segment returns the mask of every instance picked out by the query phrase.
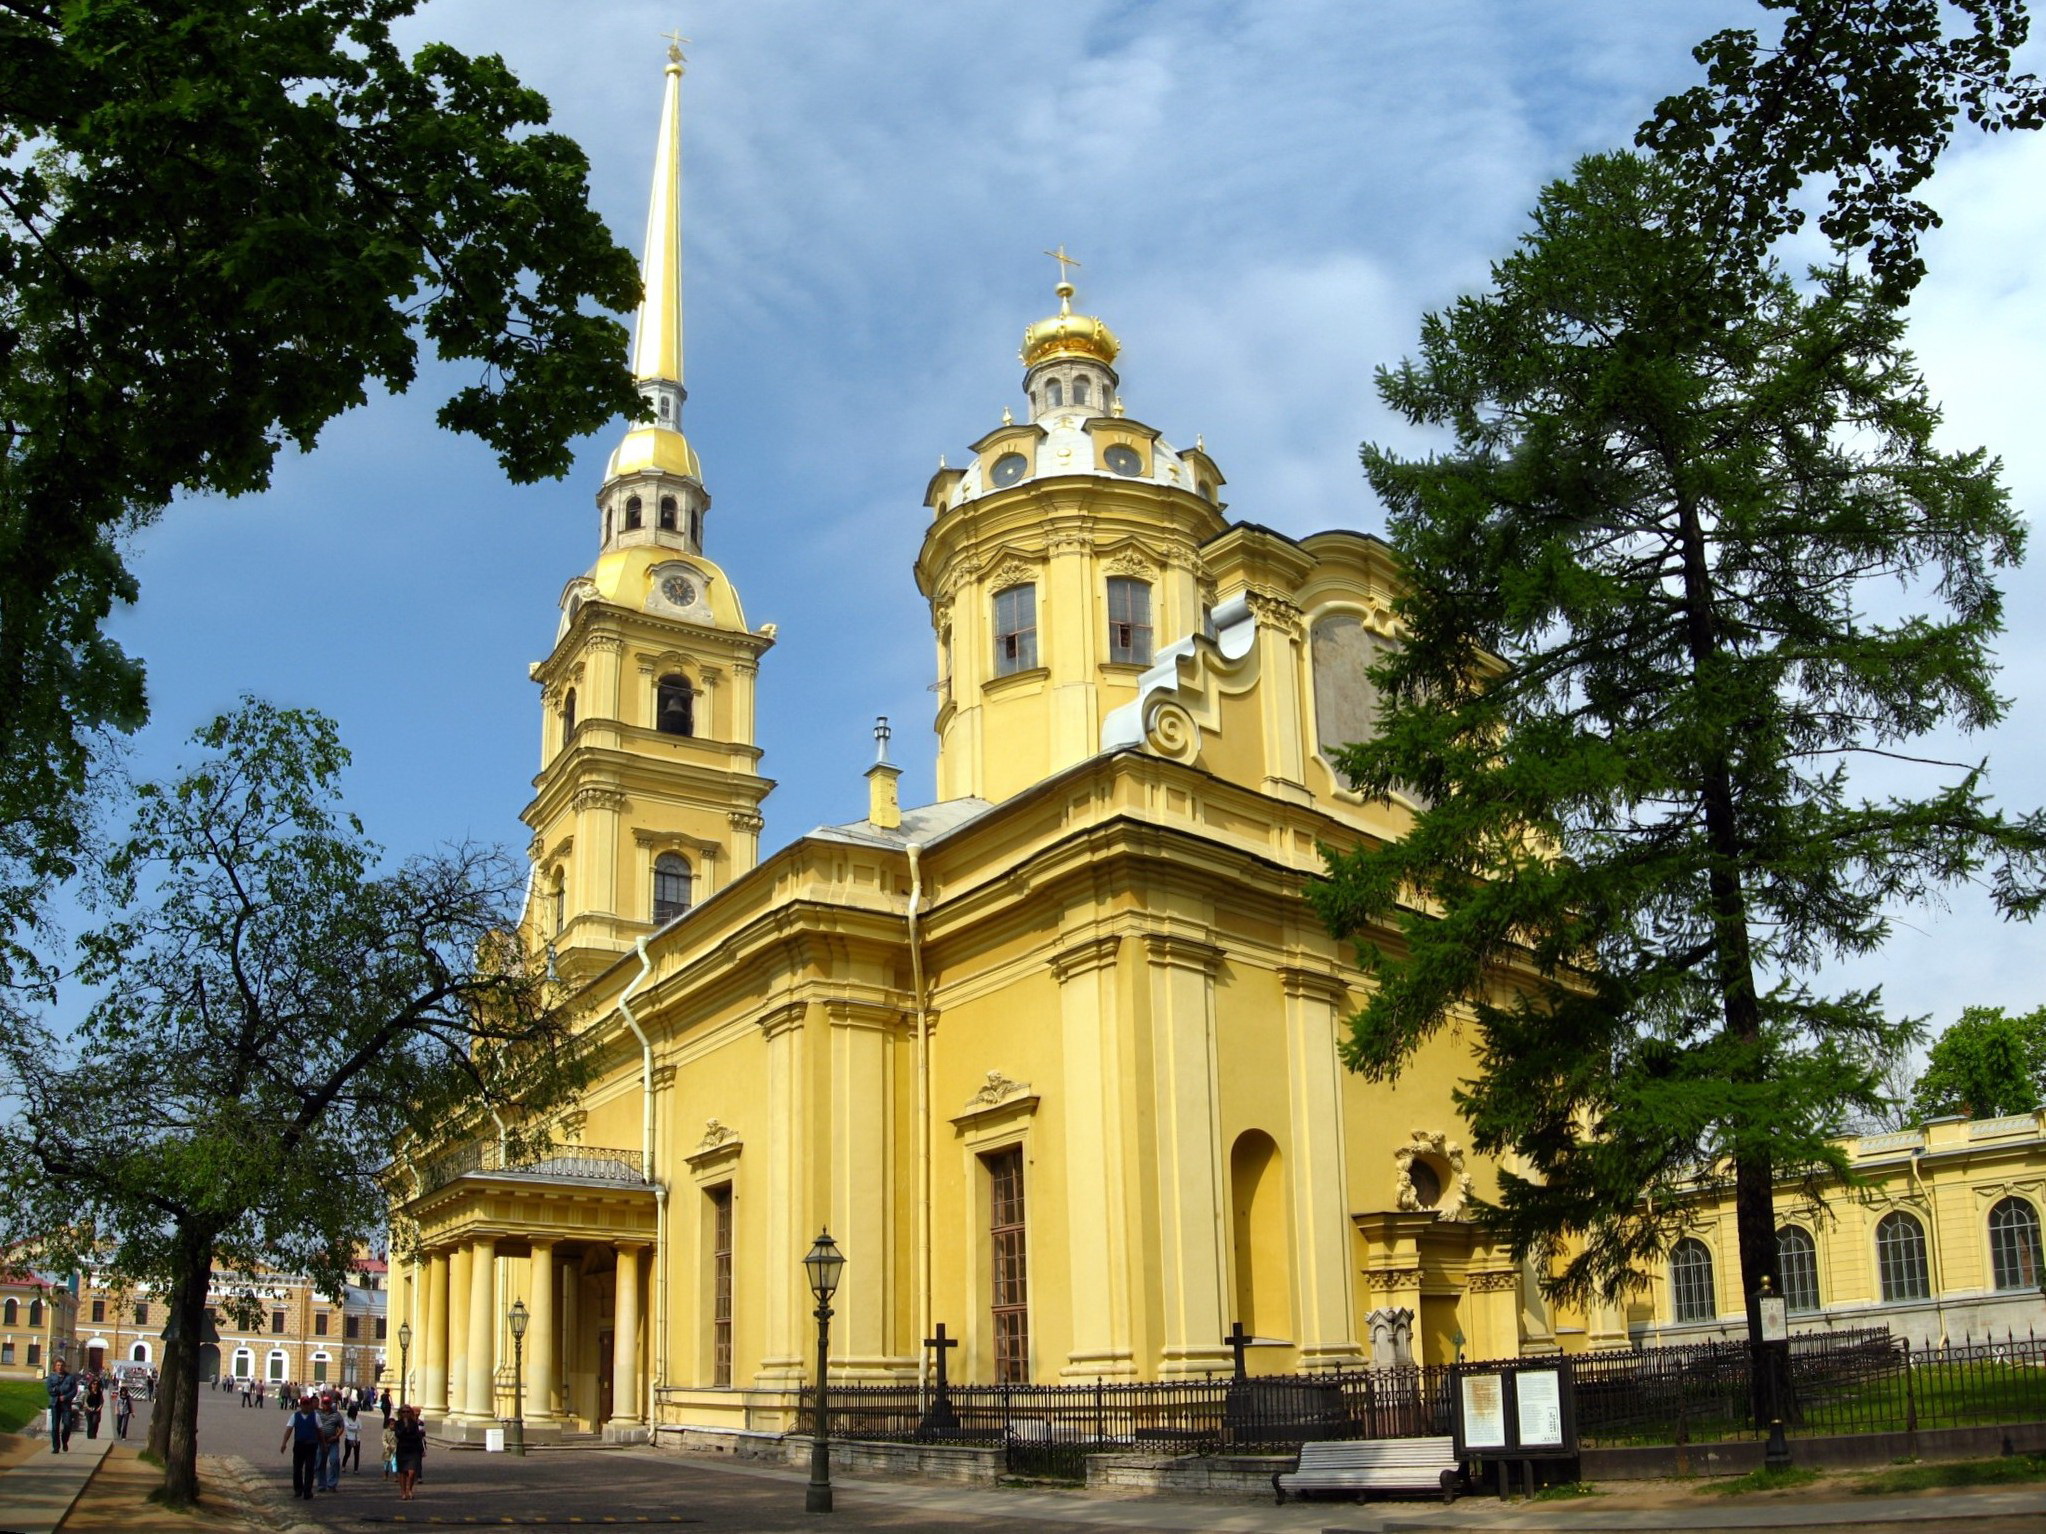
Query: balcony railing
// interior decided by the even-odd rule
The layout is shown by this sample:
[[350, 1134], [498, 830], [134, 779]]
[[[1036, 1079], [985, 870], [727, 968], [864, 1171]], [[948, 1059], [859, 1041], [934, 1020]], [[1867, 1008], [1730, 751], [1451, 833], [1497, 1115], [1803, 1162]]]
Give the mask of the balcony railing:
[[588, 1146], [556, 1147], [523, 1153], [507, 1153], [497, 1141], [477, 1141], [429, 1161], [423, 1169], [424, 1191], [433, 1191], [470, 1174], [509, 1175], [583, 1183], [617, 1185], [644, 1185], [645, 1179], [641, 1153], [636, 1150]]

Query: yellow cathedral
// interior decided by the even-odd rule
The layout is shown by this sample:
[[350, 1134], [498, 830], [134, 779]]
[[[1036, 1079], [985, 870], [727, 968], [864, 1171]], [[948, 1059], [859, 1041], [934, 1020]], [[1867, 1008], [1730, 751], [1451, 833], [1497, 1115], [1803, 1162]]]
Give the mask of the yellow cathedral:
[[1464, 1148], [1449, 1092], [1468, 1060], [1446, 1032], [1393, 1088], [1345, 1073], [1336, 1046], [1363, 979], [1302, 898], [1323, 844], [1403, 834], [1407, 810], [1351, 793], [1327, 751], [1371, 729], [1370, 657], [1393, 633], [1394, 562], [1383, 543], [1347, 530], [1294, 539], [1227, 516], [1219, 465], [1125, 411], [1118, 338], [1059, 282], [1057, 311], [1024, 331], [1022, 402], [924, 489], [928, 525], [913, 575], [933, 623], [937, 803], [902, 807], [884, 725], [864, 821], [816, 830], [763, 858], [756, 686], [772, 685], [773, 628], [749, 626], [735, 585], [709, 555], [706, 473], [684, 432], [678, 53], [669, 54], [633, 361], [652, 418], [625, 431], [598, 486], [596, 563], [565, 586], [553, 651], [532, 669], [543, 703], [525, 939], [548, 951], [602, 1064], [545, 1155], [515, 1164], [483, 1123], [428, 1151], [396, 1213], [408, 1393], [456, 1439], [513, 1415], [509, 1308], [525, 1307], [521, 1409], [529, 1437], [773, 1431], [790, 1426], [816, 1333], [801, 1256], [827, 1228], [848, 1258], [830, 1337], [833, 1381], [916, 1382], [937, 1325], [959, 1340], [950, 1377], [977, 1382], [1159, 1379], [1229, 1370], [1233, 1324], [1255, 1335], [1254, 1372], [1507, 1355], [1626, 1339], [1619, 1315], [1570, 1326], [1547, 1313], [1520, 1267], [1459, 1215], [1497, 1169]]

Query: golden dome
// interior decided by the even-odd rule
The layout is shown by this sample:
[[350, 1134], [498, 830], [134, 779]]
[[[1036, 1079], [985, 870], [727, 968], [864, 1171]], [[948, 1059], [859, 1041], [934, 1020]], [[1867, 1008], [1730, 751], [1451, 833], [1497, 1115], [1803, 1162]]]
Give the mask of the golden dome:
[[1070, 301], [1075, 291], [1071, 284], [1063, 281], [1055, 288], [1060, 300], [1059, 314], [1029, 326], [1025, 331], [1021, 355], [1026, 368], [1055, 357], [1084, 357], [1112, 365], [1119, 353], [1119, 341], [1105, 323], [1097, 317], [1073, 314]]
[[680, 432], [656, 425], [639, 425], [630, 430], [610, 456], [605, 475], [607, 481], [623, 475], [650, 469], [701, 481], [701, 468], [697, 454]]

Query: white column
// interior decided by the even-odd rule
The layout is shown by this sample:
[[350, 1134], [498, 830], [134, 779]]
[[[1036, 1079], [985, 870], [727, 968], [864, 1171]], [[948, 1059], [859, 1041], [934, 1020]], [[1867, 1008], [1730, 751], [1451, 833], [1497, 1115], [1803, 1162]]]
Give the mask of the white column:
[[495, 1363], [494, 1348], [497, 1334], [495, 1296], [495, 1238], [480, 1237], [471, 1242], [465, 1405], [469, 1418], [479, 1421], [495, 1421], [494, 1377]]
[[421, 1387], [419, 1403], [423, 1412], [438, 1417], [447, 1411], [448, 1363], [448, 1313], [449, 1253], [441, 1248], [430, 1253], [422, 1267], [424, 1283], [423, 1319], [418, 1340], [421, 1346], [420, 1372]]
[[527, 1360], [523, 1414], [529, 1420], [551, 1420], [555, 1414], [555, 1362], [558, 1344], [555, 1305], [555, 1242], [536, 1238], [531, 1244], [528, 1272], [530, 1321], [526, 1341]]

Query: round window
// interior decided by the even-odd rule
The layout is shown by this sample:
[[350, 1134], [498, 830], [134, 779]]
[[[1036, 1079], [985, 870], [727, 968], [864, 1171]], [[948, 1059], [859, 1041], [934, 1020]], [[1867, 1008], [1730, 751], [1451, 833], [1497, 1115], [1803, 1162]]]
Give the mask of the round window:
[[1012, 452], [1003, 455], [996, 460], [991, 469], [991, 481], [998, 487], [1005, 487], [1015, 484], [1024, 477], [1028, 469], [1028, 461], [1024, 455]]
[[1104, 463], [1113, 473], [1126, 477], [1140, 476], [1143, 469], [1142, 459], [1135, 449], [1123, 444], [1116, 444], [1107, 448], [1103, 456]]
[[1424, 1209], [1436, 1208], [1440, 1204], [1442, 1195], [1442, 1181], [1434, 1167], [1424, 1160], [1417, 1157], [1410, 1163], [1408, 1175], [1418, 1206]]

